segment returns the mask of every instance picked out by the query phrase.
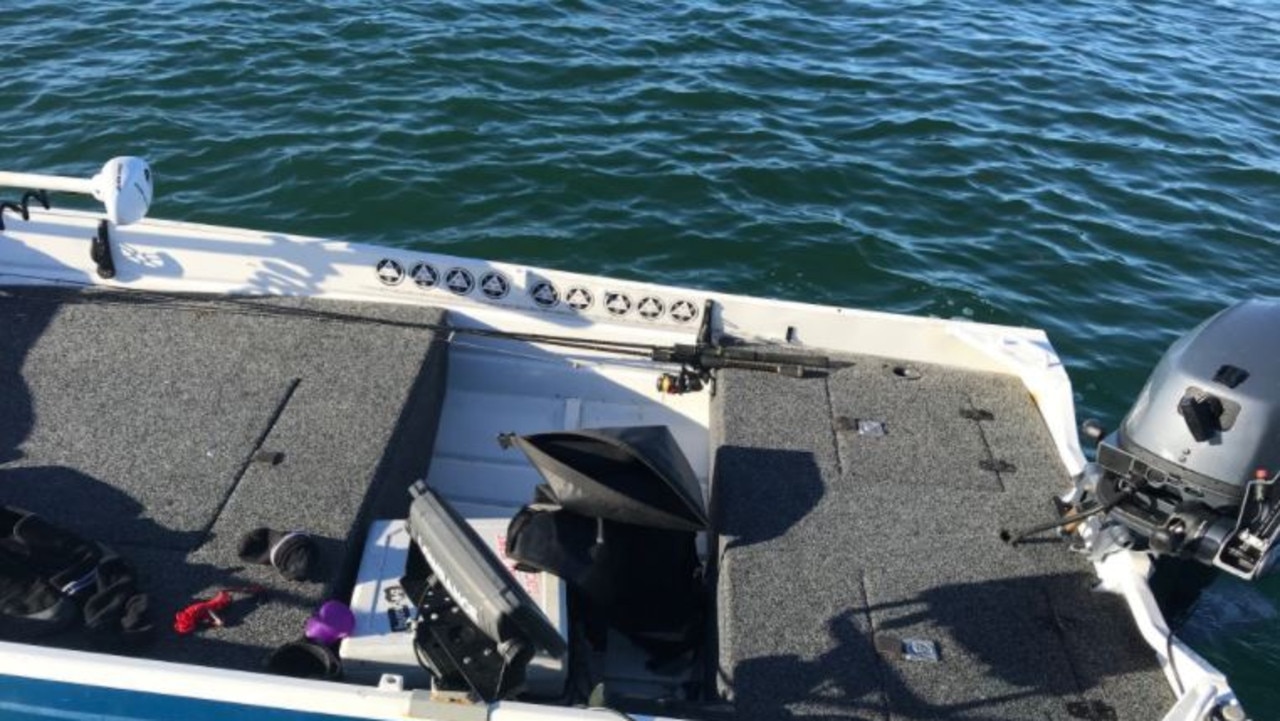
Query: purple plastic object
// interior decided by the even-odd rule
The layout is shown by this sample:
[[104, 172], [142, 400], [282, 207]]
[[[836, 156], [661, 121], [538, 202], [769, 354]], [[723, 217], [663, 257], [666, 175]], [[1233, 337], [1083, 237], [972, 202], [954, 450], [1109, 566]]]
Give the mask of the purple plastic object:
[[305, 635], [308, 639], [326, 646], [332, 645], [349, 636], [355, 627], [355, 618], [353, 613], [347, 605], [339, 601], [332, 600], [324, 603], [315, 614], [306, 621], [305, 628]]

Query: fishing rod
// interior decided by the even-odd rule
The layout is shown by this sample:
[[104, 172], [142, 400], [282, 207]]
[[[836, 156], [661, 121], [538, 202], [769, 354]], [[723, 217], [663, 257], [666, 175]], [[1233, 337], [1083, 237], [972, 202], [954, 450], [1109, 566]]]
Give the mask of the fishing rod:
[[[639, 342], [460, 326], [430, 322], [375, 318], [340, 311], [276, 305], [254, 297], [225, 297], [203, 298], [187, 294], [141, 289], [113, 287], [109, 292], [90, 295], [49, 298], [49, 303], [110, 303], [153, 304], [170, 308], [207, 311], [212, 307], [222, 312], [243, 315], [305, 318], [312, 321], [364, 324], [433, 331], [449, 337], [466, 336], [504, 341], [529, 343], [629, 357], [680, 366], [678, 373], [663, 373], [658, 380], [658, 389], [667, 394], [676, 395], [701, 390], [716, 370], [729, 369], [764, 372], [799, 378], [826, 373], [852, 364], [834, 360], [823, 355], [773, 350], [767, 347], [753, 346], [714, 335], [711, 322], [715, 307], [714, 301], [707, 299], [695, 343], [664, 345]], [[75, 281], [0, 270], [0, 276], [87, 289], [102, 289], [99, 285], [86, 281]]]

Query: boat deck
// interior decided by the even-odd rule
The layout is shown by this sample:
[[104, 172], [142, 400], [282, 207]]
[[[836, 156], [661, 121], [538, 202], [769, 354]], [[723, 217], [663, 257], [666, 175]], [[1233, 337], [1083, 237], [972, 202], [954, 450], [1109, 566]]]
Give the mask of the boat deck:
[[[998, 534], [1054, 518], [1050, 496], [1068, 487], [1067, 474], [1030, 396], [1015, 377], [862, 357], [826, 378], [795, 379], [738, 370], [721, 374], [712, 410], [713, 520], [720, 532], [718, 685], [741, 719], [851, 718], [866, 719], [1156, 719], [1174, 700], [1152, 653], [1139, 637], [1121, 599], [1090, 590], [1093, 575], [1085, 559], [1069, 553], [1052, 537], [1011, 548]], [[936, 647], [937, 661], [908, 659], [902, 645], [919, 640]]]
[[[669, 424], [697, 469], [715, 468], [709, 482], [717, 531], [717, 688], [740, 719], [1155, 719], [1173, 702], [1166, 683], [1119, 600], [1090, 590], [1091, 568], [1051, 539], [1010, 548], [998, 532], [1051, 518], [1050, 497], [1068, 482], [1036, 408], [1016, 378], [918, 364], [907, 370], [878, 358], [862, 358], [825, 378], [796, 379], [738, 371], [721, 372], [710, 406], [710, 448], [707, 444], [705, 395], [658, 400], [651, 369], [620, 366], [606, 371], [526, 354], [487, 352], [483, 343], [450, 347], [424, 324], [444, 321], [442, 310], [295, 300], [197, 300], [137, 293], [0, 288], [0, 502], [30, 509], [84, 536], [110, 545], [137, 565], [157, 623], [165, 627], [178, 609], [221, 588], [260, 583], [270, 592], [262, 602], [236, 605], [226, 627], [181, 637], [163, 628], [143, 655], [166, 660], [256, 671], [270, 650], [301, 635], [305, 618], [326, 598], [345, 598], [367, 519], [403, 516], [408, 483], [426, 474], [468, 515], [507, 516], [530, 497], [537, 473], [493, 441], [497, 433], [645, 423]], [[268, 567], [243, 563], [235, 553], [240, 534], [257, 526], [306, 531], [318, 539], [322, 567], [313, 582], [289, 582]], [[937, 662], [904, 659], [901, 645], [916, 639], [936, 644]], [[74, 630], [48, 643], [83, 646]]]
[[[269, 650], [302, 636], [304, 621], [324, 599], [348, 597], [340, 582], [351, 576], [370, 517], [404, 517], [408, 484], [426, 472], [443, 396], [447, 355], [443, 341], [416, 323], [442, 323], [442, 310], [295, 300], [182, 300], [136, 292], [86, 292], [0, 288], [0, 502], [29, 509], [82, 536], [108, 545], [135, 564], [159, 629], [155, 642], [140, 652], [149, 658], [259, 671]], [[304, 531], [317, 540], [319, 556], [314, 580], [293, 583], [265, 565], [245, 564], [236, 553], [241, 534], [260, 526], [285, 531]], [[268, 593], [260, 602], [238, 602], [224, 613], [228, 626], [181, 637], [168, 628], [179, 609], [222, 588], [262, 585]], [[85, 641], [74, 629], [42, 643], [81, 648]], [[335, 312], [391, 324], [336, 319], [321, 314]]]

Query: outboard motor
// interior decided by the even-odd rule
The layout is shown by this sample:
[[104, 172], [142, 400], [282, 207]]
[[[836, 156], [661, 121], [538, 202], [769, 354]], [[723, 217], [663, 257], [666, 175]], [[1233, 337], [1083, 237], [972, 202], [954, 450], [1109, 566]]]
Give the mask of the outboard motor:
[[1280, 466], [1280, 300], [1250, 300], [1220, 312], [1177, 341], [1165, 354], [1118, 430], [1098, 443], [1097, 460], [1085, 470], [1085, 485], [1104, 514], [1094, 528], [1133, 548], [1198, 561], [1250, 580], [1266, 572], [1275, 560], [1274, 546], [1280, 533], [1280, 494], [1275, 485]]

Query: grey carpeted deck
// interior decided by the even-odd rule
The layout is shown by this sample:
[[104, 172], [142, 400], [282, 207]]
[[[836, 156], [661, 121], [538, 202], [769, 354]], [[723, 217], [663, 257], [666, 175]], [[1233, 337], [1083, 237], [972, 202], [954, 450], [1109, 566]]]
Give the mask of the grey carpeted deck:
[[[863, 719], [1158, 719], [1174, 700], [1152, 654], [1138, 636], [1120, 599], [1091, 591], [1091, 568], [1053, 539], [1010, 548], [998, 532], [1053, 518], [1050, 497], [1069, 483], [1047, 431], [1023, 385], [1012, 377], [913, 364], [921, 376], [913, 381], [894, 372], [899, 364], [861, 356], [855, 365], [824, 378], [798, 379], [739, 371], [722, 372], [711, 416], [714, 448], [713, 511], [721, 535], [718, 576], [719, 687], [742, 719], [854, 718]], [[898, 651], [907, 638], [933, 641], [941, 652], [937, 663], [907, 660]], [[862, 435], [857, 430], [859, 420], [883, 421], [886, 435]]]
[[[345, 597], [368, 518], [404, 516], [407, 484], [426, 473], [444, 391], [447, 353], [442, 338], [416, 324], [444, 322], [443, 310], [287, 299], [214, 302], [193, 297], [178, 302], [135, 293], [58, 291], [2, 287], [0, 291], [0, 502], [30, 509], [88, 538], [104, 541], [137, 564], [160, 627], [159, 639], [142, 654], [167, 660], [258, 670], [268, 650], [301, 636], [305, 619], [326, 597]], [[268, 567], [241, 563], [235, 551], [241, 533], [259, 526], [306, 531], [319, 540], [321, 564], [314, 582], [289, 582]], [[218, 588], [261, 583], [270, 593], [262, 603], [237, 604], [226, 616], [231, 626], [180, 638], [169, 629], [175, 611]], [[312, 311], [339, 313], [392, 323], [320, 319]], [[279, 464], [252, 460], [259, 450], [284, 454]], [[74, 631], [50, 642], [78, 645]]]

